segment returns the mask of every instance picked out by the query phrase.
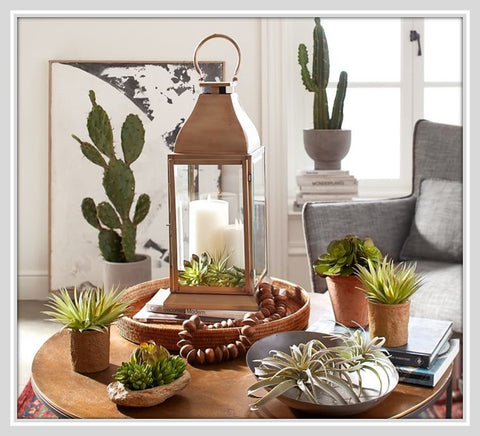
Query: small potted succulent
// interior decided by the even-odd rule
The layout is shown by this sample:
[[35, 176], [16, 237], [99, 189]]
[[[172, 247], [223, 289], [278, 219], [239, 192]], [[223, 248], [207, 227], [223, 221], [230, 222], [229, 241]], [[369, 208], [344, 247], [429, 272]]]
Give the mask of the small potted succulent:
[[46, 304], [51, 310], [41, 312], [53, 318], [48, 320], [63, 324], [63, 328], [69, 330], [71, 358], [74, 371], [81, 373], [90, 373], [105, 370], [109, 365], [110, 333], [110, 325], [125, 315], [130, 306], [130, 302], [124, 299], [123, 292], [118, 292], [114, 290], [105, 291], [104, 288], [88, 288], [79, 293], [74, 289], [72, 297], [66, 288], [62, 288], [57, 292], [53, 293]]
[[356, 274], [362, 285], [359, 290], [366, 295], [368, 302], [368, 308], [369, 328], [371, 337], [376, 336], [386, 337], [385, 346], [390, 347], [404, 346], [408, 341], [408, 328], [410, 313], [410, 298], [421, 286], [423, 282], [423, 277], [416, 273], [416, 263], [401, 262], [396, 264], [386, 256], [379, 262], [373, 262], [367, 259], [367, 265], [358, 265]]
[[134, 407], [150, 407], [161, 403], [186, 386], [191, 380], [190, 373], [186, 371], [187, 361], [180, 356], [171, 354], [164, 346], [158, 345], [153, 341], [143, 342], [133, 350], [128, 361], [124, 362], [116, 371], [114, 375], [115, 382], [110, 383], [107, 387], [109, 399], [119, 405]]
[[137, 226], [145, 219], [149, 211], [151, 202], [148, 194], [143, 193], [137, 197], [133, 215], [131, 211], [135, 197], [135, 179], [131, 164], [137, 160], [143, 150], [145, 139], [145, 131], [141, 120], [137, 115], [128, 114], [121, 128], [121, 144], [123, 159], [117, 156], [114, 146], [113, 131], [108, 114], [97, 102], [94, 91], [90, 89], [89, 96], [92, 106], [87, 119], [87, 128], [91, 143], [81, 140], [77, 135], [71, 135], [80, 145], [81, 152], [89, 161], [103, 169], [102, 183], [106, 195], [110, 201], [103, 201], [97, 204], [91, 197], [84, 198], [81, 204], [81, 211], [86, 221], [98, 231], [98, 242], [100, 251], [104, 261], [104, 286], [108, 288], [115, 286], [125, 288], [151, 279], [151, 261], [150, 256], [136, 253]]
[[362, 286], [355, 272], [357, 267], [366, 265], [369, 260], [375, 263], [382, 258], [381, 252], [375, 245], [371, 237], [361, 238], [355, 235], [347, 235], [343, 238], [331, 241], [327, 248], [327, 252], [318, 257], [313, 266], [315, 273], [326, 279], [327, 286], [331, 300], [336, 322], [348, 327], [364, 326], [368, 325], [368, 307], [365, 295], [357, 288]]
[[298, 51], [298, 62], [300, 66], [301, 79], [307, 91], [314, 93], [313, 110], [313, 129], [305, 129], [303, 133], [305, 150], [310, 157], [314, 160], [315, 170], [337, 170], [341, 168], [341, 161], [347, 154], [350, 148], [351, 140], [351, 131], [342, 129], [344, 100], [346, 95], [347, 83], [347, 72], [341, 71], [339, 78], [334, 103], [330, 115], [327, 94], [327, 88], [329, 81], [329, 72], [330, 66], [328, 45], [325, 33], [318, 17], [314, 19], [315, 23], [313, 34], [313, 49], [312, 72], [308, 68], [308, 51], [304, 43], [299, 44]]

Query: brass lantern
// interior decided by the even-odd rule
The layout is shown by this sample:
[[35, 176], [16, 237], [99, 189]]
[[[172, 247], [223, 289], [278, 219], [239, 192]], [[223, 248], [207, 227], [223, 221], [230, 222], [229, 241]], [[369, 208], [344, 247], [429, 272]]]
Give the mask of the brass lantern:
[[[264, 150], [255, 126], [240, 106], [235, 88], [241, 56], [239, 46], [231, 37], [221, 34], [213, 34], [202, 40], [195, 49], [193, 63], [200, 76], [200, 85], [203, 91], [199, 96], [194, 109], [177, 136], [173, 152], [168, 157], [170, 257], [170, 295], [164, 303], [167, 307], [206, 309], [259, 310], [254, 291], [267, 271], [265, 179]], [[237, 50], [238, 60], [232, 82], [204, 82], [197, 60], [197, 52], [204, 43], [213, 38], [224, 38], [231, 42]]]

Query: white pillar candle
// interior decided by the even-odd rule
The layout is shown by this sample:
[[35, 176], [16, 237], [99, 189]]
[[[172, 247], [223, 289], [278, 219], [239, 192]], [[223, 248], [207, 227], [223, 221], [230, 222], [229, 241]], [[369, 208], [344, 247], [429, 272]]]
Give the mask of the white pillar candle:
[[199, 256], [206, 251], [213, 256], [220, 254], [224, 250], [223, 229], [228, 225], [229, 217], [228, 202], [221, 200], [207, 199], [205, 200], [197, 200], [189, 202], [189, 249], [190, 255], [195, 254]]
[[227, 225], [224, 229], [224, 241], [227, 254], [230, 255], [228, 262], [229, 265], [234, 265], [240, 268], [244, 268], [245, 263], [244, 256], [244, 229], [242, 224], [236, 221], [236, 223]]

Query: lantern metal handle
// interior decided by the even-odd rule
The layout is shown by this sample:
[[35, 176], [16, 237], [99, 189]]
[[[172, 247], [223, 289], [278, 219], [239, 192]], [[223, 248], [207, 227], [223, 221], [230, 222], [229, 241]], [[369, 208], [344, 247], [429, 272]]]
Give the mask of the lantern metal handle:
[[240, 49], [236, 41], [232, 38], [227, 35], [223, 34], [213, 34], [208, 36], [201, 41], [197, 46], [194, 53], [193, 63], [195, 68], [197, 72], [200, 76], [200, 81], [204, 81], [204, 76], [199, 67], [197, 59], [197, 54], [202, 45], [209, 40], [215, 38], [222, 38], [226, 39], [232, 43], [237, 50], [238, 58], [237, 64], [233, 73], [232, 82], [238, 80], [236, 76], [240, 67], [241, 55]]

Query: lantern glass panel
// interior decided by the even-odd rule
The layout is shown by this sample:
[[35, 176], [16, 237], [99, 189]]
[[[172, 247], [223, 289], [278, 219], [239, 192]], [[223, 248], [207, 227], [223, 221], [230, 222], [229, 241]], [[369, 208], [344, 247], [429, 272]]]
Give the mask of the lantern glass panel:
[[[179, 281], [180, 285], [194, 286], [231, 287], [239, 286], [238, 281], [229, 283], [227, 274], [220, 273], [233, 267], [244, 270], [245, 266], [244, 206], [242, 177], [243, 171], [241, 163], [225, 165], [211, 164], [174, 164], [177, 238], [177, 268], [179, 272]], [[182, 272], [185, 268], [185, 261], [191, 262], [196, 255], [201, 260], [202, 255], [219, 262], [219, 267], [224, 269], [217, 275], [215, 273], [207, 275], [198, 281], [196, 277], [190, 277], [185, 281]]]
[[265, 189], [265, 172], [264, 149], [263, 146], [253, 157], [252, 161], [253, 165], [253, 181], [252, 185], [253, 211], [252, 217], [253, 235], [253, 262], [255, 283], [262, 278], [266, 271], [267, 265], [266, 245], [267, 235]]

